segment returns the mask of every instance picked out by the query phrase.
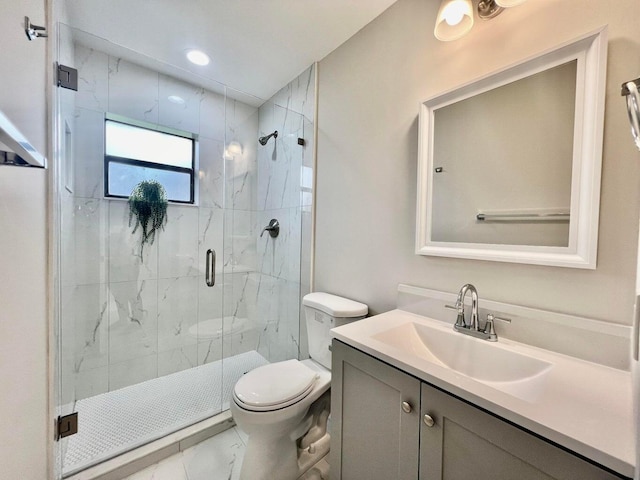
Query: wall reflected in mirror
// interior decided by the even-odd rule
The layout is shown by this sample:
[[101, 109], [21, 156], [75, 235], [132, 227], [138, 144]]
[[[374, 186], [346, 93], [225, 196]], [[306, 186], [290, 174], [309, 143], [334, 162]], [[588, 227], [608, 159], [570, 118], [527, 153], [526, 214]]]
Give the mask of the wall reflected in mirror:
[[439, 242], [550, 246], [567, 247], [569, 243], [569, 220], [573, 153], [577, 60], [567, 63], [434, 110], [432, 240]]

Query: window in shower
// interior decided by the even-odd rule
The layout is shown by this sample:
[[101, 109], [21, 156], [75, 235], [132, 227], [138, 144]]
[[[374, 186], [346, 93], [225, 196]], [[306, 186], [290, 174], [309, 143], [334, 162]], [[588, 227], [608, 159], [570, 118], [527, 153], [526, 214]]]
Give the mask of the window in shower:
[[124, 120], [119, 117], [107, 116], [105, 122], [105, 145], [104, 168], [105, 176], [104, 185], [105, 197], [128, 198], [134, 187], [143, 180], [155, 180], [164, 186], [169, 201], [194, 204], [195, 160], [196, 143], [194, 136], [188, 133], [170, 129], [146, 125], [141, 122]]

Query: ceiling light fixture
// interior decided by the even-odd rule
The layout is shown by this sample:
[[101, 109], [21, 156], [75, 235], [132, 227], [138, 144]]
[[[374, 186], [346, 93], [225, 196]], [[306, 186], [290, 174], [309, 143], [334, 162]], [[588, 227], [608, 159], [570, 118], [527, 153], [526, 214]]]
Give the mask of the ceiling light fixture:
[[[442, 41], [451, 41], [456, 40], [467, 34], [472, 28], [474, 23], [473, 8], [470, 0], [442, 0], [440, 8], [438, 12], [434, 33], [435, 37]], [[525, 2], [527, 0], [479, 0], [477, 8], [478, 17], [485, 20], [492, 19], [501, 13], [504, 9], [516, 6]]]
[[442, 41], [452, 41], [460, 38], [470, 31], [473, 26], [474, 20], [471, 0], [443, 0], [439, 10], [434, 31], [435, 37]]
[[205, 53], [199, 50], [194, 49], [192, 50], [188, 50], [186, 54], [188, 60], [194, 64], [201, 66], [205, 66], [209, 64], [210, 60], [209, 56]]

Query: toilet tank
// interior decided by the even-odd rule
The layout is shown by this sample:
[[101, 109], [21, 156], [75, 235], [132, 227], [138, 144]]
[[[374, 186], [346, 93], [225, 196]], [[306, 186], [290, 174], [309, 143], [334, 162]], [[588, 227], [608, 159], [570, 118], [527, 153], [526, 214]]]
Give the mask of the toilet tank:
[[303, 301], [307, 330], [307, 334], [309, 349], [309, 354], [312, 359], [326, 368], [331, 370], [331, 355], [330, 346], [331, 342], [330, 329], [364, 318], [368, 311], [367, 305], [328, 293], [314, 292], [304, 296]]

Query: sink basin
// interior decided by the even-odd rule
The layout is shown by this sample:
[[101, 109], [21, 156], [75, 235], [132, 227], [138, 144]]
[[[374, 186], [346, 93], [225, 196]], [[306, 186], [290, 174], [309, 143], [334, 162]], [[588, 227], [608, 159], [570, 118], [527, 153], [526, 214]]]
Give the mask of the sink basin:
[[478, 339], [456, 332], [450, 327], [410, 322], [375, 334], [371, 338], [429, 362], [454, 371], [509, 394], [533, 403], [543, 391], [546, 374], [552, 369], [553, 364], [524, 354], [499, 344]]

